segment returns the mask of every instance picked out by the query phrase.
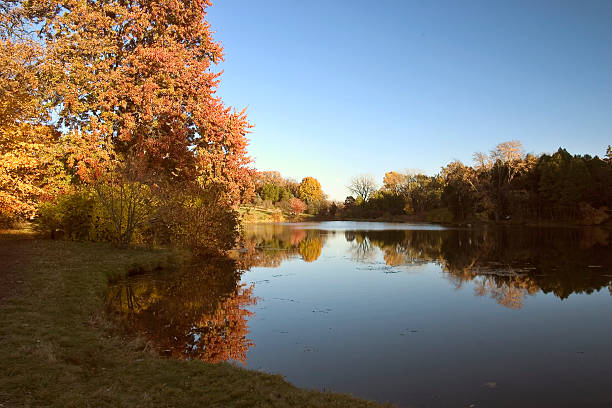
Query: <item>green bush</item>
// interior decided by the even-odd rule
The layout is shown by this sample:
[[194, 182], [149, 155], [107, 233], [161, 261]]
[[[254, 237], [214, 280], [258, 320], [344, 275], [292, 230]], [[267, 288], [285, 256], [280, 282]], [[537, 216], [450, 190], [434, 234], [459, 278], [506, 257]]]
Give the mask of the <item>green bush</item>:
[[154, 243], [151, 237], [152, 233], [150, 219], [155, 213], [155, 207], [150, 205], [152, 196], [148, 187], [131, 184], [119, 185], [101, 184], [91, 188], [83, 188], [74, 192], [57, 197], [54, 201], [46, 203], [40, 206], [38, 221], [39, 229], [48, 233], [55, 239], [84, 240], [99, 242], [112, 242], [120, 246], [126, 246], [132, 243]]
[[96, 236], [96, 231], [101, 229], [101, 225], [94, 225], [100, 221], [97, 216], [95, 209], [96, 205], [95, 201], [95, 197], [91, 191], [87, 189], [83, 189], [72, 193], [61, 195], [51, 202], [45, 203], [40, 206], [38, 221], [39, 226], [42, 230], [50, 233], [52, 237], [56, 238], [60, 237], [71, 240], [91, 240]]

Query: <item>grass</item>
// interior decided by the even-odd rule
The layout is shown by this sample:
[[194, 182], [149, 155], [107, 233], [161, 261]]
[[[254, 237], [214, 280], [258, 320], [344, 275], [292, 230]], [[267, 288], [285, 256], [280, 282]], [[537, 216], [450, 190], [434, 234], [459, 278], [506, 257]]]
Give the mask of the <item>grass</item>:
[[243, 223], [250, 223], [273, 222], [283, 222], [287, 220], [287, 215], [283, 213], [283, 211], [279, 209], [266, 209], [261, 207], [249, 206], [241, 206], [239, 210], [240, 215]]
[[[142, 339], [125, 335], [104, 313], [104, 300], [108, 282], [124, 275], [132, 268], [153, 268], [178, 262], [173, 254], [163, 250], [118, 250], [104, 244], [28, 239], [14, 232], [0, 239], [0, 275], [19, 276], [15, 293], [0, 300], [0, 406], [101, 407], [291, 407], [368, 407], [376, 404], [344, 395], [305, 390], [292, 386], [280, 376], [250, 371], [227, 363], [211, 364], [198, 361], [180, 361], [163, 358], [151, 353]], [[12, 273], [4, 273], [11, 267]]]
[[261, 207], [244, 205], [240, 207], [239, 211], [241, 219], [243, 223], [261, 223], [284, 222], [290, 221], [293, 222], [298, 222], [307, 221], [314, 218], [314, 216], [307, 214], [300, 214], [297, 218], [279, 208], [274, 208], [270, 209]]

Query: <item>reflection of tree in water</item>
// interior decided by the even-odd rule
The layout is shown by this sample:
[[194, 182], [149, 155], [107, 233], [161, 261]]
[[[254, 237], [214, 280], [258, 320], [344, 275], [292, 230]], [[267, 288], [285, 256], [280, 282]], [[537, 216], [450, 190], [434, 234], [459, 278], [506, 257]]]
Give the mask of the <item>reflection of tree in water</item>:
[[[382, 251], [386, 265], [392, 266], [411, 265], [440, 261], [440, 249], [442, 236], [435, 231], [423, 230], [394, 230], [386, 231], [357, 231], [352, 233], [355, 235], [355, 241], [367, 241], [369, 246], [368, 250], [370, 258], [374, 258], [377, 248]], [[361, 260], [363, 257], [355, 257], [356, 260]]]
[[307, 238], [302, 240], [299, 244], [299, 252], [303, 260], [307, 262], [312, 262], [317, 260], [321, 254], [323, 245], [322, 235], [316, 235], [312, 234]]
[[203, 315], [197, 325], [193, 327], [192, 335], [193, 342], [190, 346], [188, 357], [213, 362], [232, 360], [246, 362], [246, 352], [254, 343], [245, 337], [248, 333], [247, 318], [253, 314], [244, 307], [254, 304], [255, 300], [252, 296], [253, 286], [246, 288], [241, 285], [236, 288], [235, 292], [219, 303], [217, 309], [212, 313]]
[[453, 283], [460, 288], [465, 282], [474, 282], [476, 296], [489, 296], [505, 307], [522, 308], [525, 297], [539, 292], [552, 293], [563, 300], [573, 293], [591, 293], [606, 287], [611, 291], [612, 252], [609, 247], [610, 232], [597, 228], [575, 229], [494, 228], [480, 230], [458, 230], [356, 231], [346, 234], [354, 260], [363, 261], [365, 252], [372, 257], [375, 247], [382, 251], [386, 264], [391, 266], [406, 265], [415, 265], [432, 262], [439, 264]]
[[358, 231], [345, 231], [345, 239], [350, 243], [349, 248], [349, 253], [351, 258], [359, 262], [370, 262], [374, 259], [376, 254], [375, 247], [372, 246], [369, 237], [362, 234]]
[[325, 242], [327, 238], [327, 233], [313, 229], [304, 229], [275, 224], [262, 224], [251, 226], [245, 230], [241, 244], [242, 250], [231, 255], [237, 260], [239, 268], [243, 270], [258, 266], [263, 267], [279, 267], [284, 260], [300, 256], [307, 262], [312, 262], [317, 260], [321, 254]]
[[509, 308], [518, 309], [522, 308], [524, 304], [524, 298], [528, 295], [534, 295], [540, 289], [529, 278], [512, 277], [506, 280], [496, 280], [489, 276], [474, 276], [475, 286], [475, 294], [478, 296], [489, 296], [497, 301], [499, 304]]
[[[573, 229], [551, 228], [506, 227], [499, 228], [440, 230], [399, 230], [345, 231], [344, 236], [348, 245], [348, 254], [354, 260], [360, 262], [372, 262], [380, 250], [387, 265], [394, 266], [434, 263], [439, 264], [447, 278], [458, 288], [470, 281], [475, 287], [475, 294], [479, 296], [489, 296], [505, 307], [518, 308], [523, 306], [525, 297], [541, 291], [564, 299], [575, 293], [591, 293], [608, 287], [611, 293], [612, 255], [610, 248], [610, 232], [599, 228], [577, 228]], [[319, 258], [329, 232], [278, 225], [266, 225], [245, 234], [245, 248], [238, 258], [240, 268], [247, 269], [254, 266], [280, 266], [283, 260], [299, 256], [309, 262]]]
[[245, 307], [255, 304], [256, 300], [252, 294], [253, 288], [238, 284], [240, 276], [233, 262], [219, 261], [208, 265], [182, 269], [153, 277], [143, 276], [132, 278], [112, 286], [109, 292], [109, 307], [113, 310], [129, 317], [130, 324], [150, 341], [154, 348], [164, 354], [183, 359], [200, 359], [212, 362], [230, 360], [245, 361], [247, 351], [253, 344], [248, 338], [247, 317], [251, 314]]

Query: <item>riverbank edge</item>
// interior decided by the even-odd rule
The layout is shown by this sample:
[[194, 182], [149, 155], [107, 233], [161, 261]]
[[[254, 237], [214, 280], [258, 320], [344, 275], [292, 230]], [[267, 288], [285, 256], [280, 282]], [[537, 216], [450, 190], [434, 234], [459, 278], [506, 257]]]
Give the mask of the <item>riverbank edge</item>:
[[[506, 220], [497, 222], [493, 221], [470, 220], [447, 222], [439, 222], [407, 216], [398, 216], [371, 218], [355, 218], [351, 217], [343, 218], [322, 217], [312, 216], [306, 219], [288, 220], [280, 222], [285, 223], [316, 222], [341, 221], [358, 222], [375, 222], [405, 224], [415, 224], [436, 225], [459, 228], [500, 227], [538, 227], [547, 228], [551, 227], [558, 228], [602, 228], [608, 230], [612, 230], [612, 219], [600, 224], [582, 224], [578, 222], [538, 220]], [[269, 220], [263, 220], [254, 222], [246, 222], [245, 225], [252, 224], [270, 224], [279, 223], [280, 221]]]
[[104, 311], [106, 292], [109, 282], [123, 277], [132, 272], [174, 267], [185, 261], [182, 254], [167, 250], [134, 249], [120, 250], [106, 244], [49, 240], [14, 232], [0, 236], [0, 270], [4, 275], [8, 267], [12, 268], [13, 291], [0, 300], [0, 378], [0, 404], [7, 406], [41, 406], [74, 407], [90, 406], [135, 407], [173, 406], [248, 407], [375, 407], [379, 404], [346, 395], [300, 389], [285, 381], [281, 376], [257, 372], [227, 363], [213, 364], [197, 361], [183, 361], [167, 359], [154, 354], [144, 338], [127, 335]]

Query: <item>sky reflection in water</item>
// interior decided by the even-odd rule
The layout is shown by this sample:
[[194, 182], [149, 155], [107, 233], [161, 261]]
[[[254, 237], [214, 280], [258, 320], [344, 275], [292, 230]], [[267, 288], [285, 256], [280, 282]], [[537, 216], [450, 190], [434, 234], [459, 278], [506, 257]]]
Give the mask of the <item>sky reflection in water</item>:
[[612, 406], [612, 352], [608, 346], [612, 333], [612, 255], [609, 232], [598, 229], [549, 229], [509, 228], [480, 230], [452, 229], [422, 225], [363, 223], [343, 223], [250, 225], [245, 234], [244, 249], [233, 254], [237, 264], [226, 263], [199, 266], [154, 277], [136, 277], [113, 287], [109, 295], [112, 307], [129, 315], [134, 328], [147, 335], [161, 352], [179, 358], [198, 358], [209, 361], [241, 360], [250, 368], [281, 374], [298, 386], [344, 392], [405, 406]]

